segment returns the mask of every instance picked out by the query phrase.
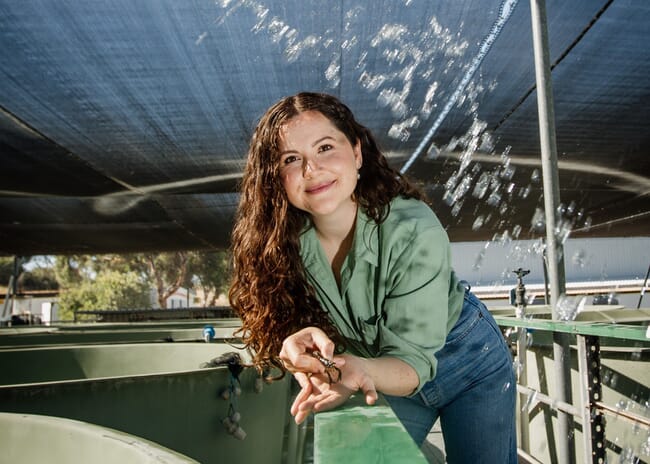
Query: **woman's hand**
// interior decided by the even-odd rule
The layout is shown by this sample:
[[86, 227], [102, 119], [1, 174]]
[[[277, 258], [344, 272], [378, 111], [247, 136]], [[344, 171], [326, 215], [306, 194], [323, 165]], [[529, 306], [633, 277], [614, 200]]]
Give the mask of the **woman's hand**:
[[283, 343], [279, 356], [287, 370], [293, 374], [299, 373], [320, 374], [325, 373], [325, 366], [316, 358], [311, 354], [317, 350], [323, 357], [331, 360], [336, 363], [339, 368], [346, 363], [342, 357], [334, 357], [334, 344], [321, 329], [314, 327], [307, 327], [286, 338]]
[[332, 409], [344, 403], [356, 391], [361, 390], [365, 396], [366, 403], [370, 405], [375, 403], [377, 399], [377, 392], [373, 381], [364, 368], [363, 359], [350, 355], [344, 355], [340, 357], [345, 362], [337, 366], [341, 371], [341, 377], [338, 382], [330, 383], [330, 378], [326, 373], [312, 374], [307, 374], [303, 372], [298, 372], [294, 374], [302, 388], [291, 406], [291, 413], [298, 424], [305, 420], [312, 411], [317, 412]]
[[[373, 404], [377, 399], [377, 391], [394, 396], [408, 396], [415, 392], [419, 384], [418, 374], [409, 364], [396, 357], [384, 356], [377, 358], [362, 358], [348, 354], [334, 356], [335, 345], [321, 329], [309, 327], [299, 331], [285, 339], [279, 356], [287, 370], [293, 374], [302, 388], [291, 406], [291, 413], [300, 424], [312, 411], [316, 412], [331, 409], [343, 403], [354, 393], [362, 390], [367, 404]], [[332, 382], [332, 367], [327, 375], [325, 364], [313, 355], [316, 350], [327, 360], [332, 361], [341, 372], [341, 379], [337, 382]]]

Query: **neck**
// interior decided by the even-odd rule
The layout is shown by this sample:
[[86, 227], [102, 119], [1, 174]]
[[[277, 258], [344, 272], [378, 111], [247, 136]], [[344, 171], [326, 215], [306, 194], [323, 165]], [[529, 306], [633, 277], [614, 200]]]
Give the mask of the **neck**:
[[351, 201], [350, 206], [335, 216], [319, 217], [312, 217], [318, 238], [321, 242], [334, 243], [342, 243], [352, 234], [356, 220], [357, 210], [357, 206], [356, 202]]
[[320, 218], [313, 218], [317, 236], [330, 265], [337, 284], [340, 289], [341, 281], [340, 272], [343, 263], [352, 245], [354, 237], [354, 230], [356, 219], [357, 205], [353, 202], [350, 209], [345, 211], [345, 214], [341, 214], [336, 217]]

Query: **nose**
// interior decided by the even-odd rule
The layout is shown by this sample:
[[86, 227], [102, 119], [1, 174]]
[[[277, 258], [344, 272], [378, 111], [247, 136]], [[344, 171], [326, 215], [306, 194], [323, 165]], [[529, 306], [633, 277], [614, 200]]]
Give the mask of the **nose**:
[[303, 176], [305, 177], [309, 177], [317, 168], [317, 166], [313, 159], [305, 158], [303, 162]]

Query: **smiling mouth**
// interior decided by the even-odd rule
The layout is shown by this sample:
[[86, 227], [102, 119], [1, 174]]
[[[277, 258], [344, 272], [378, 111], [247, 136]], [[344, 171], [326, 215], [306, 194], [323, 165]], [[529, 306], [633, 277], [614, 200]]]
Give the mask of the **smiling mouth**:
[[311, 194], [317, 194], [322, 192], [326, 190], [336, 182], [334, 181], [333, 181], [325, 183], [319, 184], [313, 187], [311, 187], [305, 190], [306, 193]]

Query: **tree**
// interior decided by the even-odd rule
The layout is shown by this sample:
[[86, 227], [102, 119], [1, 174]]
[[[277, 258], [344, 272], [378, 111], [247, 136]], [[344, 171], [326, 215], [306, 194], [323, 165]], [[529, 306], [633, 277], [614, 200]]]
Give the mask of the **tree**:
[[[0, 284], [6, 286], [8, 285], [12, 276], [13, 276], [18, 280], [25, 271], [24, 265], [29, 258], [23, 257], [0, 257]], [[17, 269], [13, 268], [17, 265]], [[17, 275], [14, 275], [15, 270]]]
[[71, 319], [76, 311], [91, 310], [137, 309], [149, 307], [150, 303], [149, 296], [149, 285], [134, 271], [122, 272], [108, 269], [104, 269], [97, 273], [94, 279], [85, 279], [80, 284], [65, 288], [60, 293], [59, 299], [60, 315], [61, 319]]
[[59, 301], [60, 318], [64, 320], [73, 319], [75, 311], [86, 310], [136, 309], [150, 306], [149, 297], [149, 284], [145, 275], [137, 270], [132, 270], [118, 255], [92, 256], [80, 255], [56, 256], [54, 263], [54, 271], [60, 286]]
[[[160, 307], [165, 309], [167, 299], [182, 286], [189, 287], [191, 283], [188, 276], [189, 252], [175, 252], [154, 254], [156, 253], [118, 255], [114, 254], [91, 256], [76, 255], [63, 257], [57, 257], [55, 267], [57, 279], [65, 291], [70, 291], [73, 285], [80, 285], [87, 280], [94, 281], [94, 287], [84, 288], [83, 292], [75, 294], [75, 298], [81, 298], [87, 301], [100, 301], [90, 294], [101, 291], [98, 285], [108, 282], [98, 278], [102, 273], [111, 272], [126, 274], [133, 273], [145, 284], [155, 289], [157, 293], [156, 298]], [[124, 307], [134, 307], [130, 304]]]
[[205, 297], [204, 306], [214, 306], [217, 298], [222, 294], [227, 292], [229, 287], [230, 282], [232, 265], [230, 254], [226, 249], [212, 252], [198, 252], [192, 253], [190, 263], [190, 271], [192, 275], [192, 280], [194, 288], [200, 289], [203, 293]]
[[166, 308], [167, 299], [173, 294], [182, 286], [189, 287], [188, 275], [189, 253], [181, 251], [182, 252], [136, 255], [136, 259], [139, 263], [144, 264], [149, 280], [153, 285], [157, 292], [157, 301], [160, 308]]
[[6, 286], [9, 280], [13, 273], [14, 267], [14, 257], [0, 257], [0, 285]]
[[59, 305], [62, 318], [72, 318], [75, 311], [88, 310], [132, 309], [150, 307], [149, 293], [151, 288], [155, 288], [157, 302], [161, 308], [165, 308], [168, 298], [181, 287], [201, 289], [206, 299], [205, 306], [214, 306], [217, 298], [228, 290], [230, 278], [230, 254], [225, 250], [210, 252], [187, 252], [134, 254], [118, 255], [79, 255], [57, 256], [48, 263], [49, 271], [41, 270], [43, 284], [48, 283], [47, 277], [53, 274], [59, 287]]
[[37, 290], [55, 290], [59, 288], [57, 279], [53, 269], [44, 267], [36, 267], [29, 271], [22, 272], [18, 280], [18, 287], [20, 291]]
[[17, 281], [18, 292], [24, 292], [36, 290], [57, 290], [59, 287], [53, 265], [54, 261], [52, 256], [32, 256], [30, 257], [24, 257], [20, 267], [20, 274]]

